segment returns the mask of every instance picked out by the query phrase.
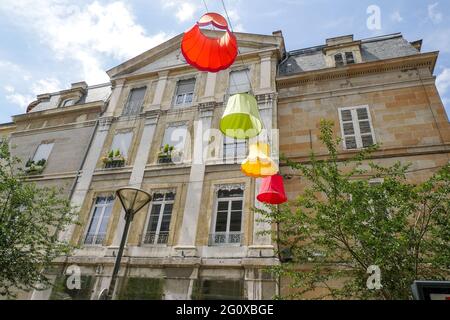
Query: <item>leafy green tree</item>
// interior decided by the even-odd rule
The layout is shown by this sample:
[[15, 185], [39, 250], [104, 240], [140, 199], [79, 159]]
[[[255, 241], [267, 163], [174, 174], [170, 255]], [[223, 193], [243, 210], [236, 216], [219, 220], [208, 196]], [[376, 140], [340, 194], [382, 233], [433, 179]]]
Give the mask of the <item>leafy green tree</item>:
[[[279, 298], [295, 299], [308, 297], [318, 299], [411, 299], [411, 285], [414, 280], [444, 280], [450, 278], [450, 165], [445, 166], [427, 181], [420, 184], [410, 183], [406, 178], [407, 174], [413, 174], [410, 165], [395, 164], [388, 167], [383, 167], [371, 161], [369, 156], [377, 147], [372, 147], [347, 160], [338, 154], [339, 139], [333, 138], [333, 122], [322, 121], [320, 139], [328, 151], [327, 159], [318, 158], [312, 152], [309, 163], [299, 163], [284, 159], [293, 172], [291, 179], [302, 179], [306, 187], [296, 199], [285, 205], [278, 207], [270, 206], [260, 211], [266, 219], [279, 227], [270, 233], [280, 246], [279, 255], [283, 263], [279, 266], [272, 268], [272, 272], [290, 283], [288, 293]], [[373, 279], [368, 271], [370, 266], [377, 266], [381, 272], [380, 286], [368, 286]], [[369, 183], [374, 179], [378, 179], [378, 183]]]
[[39, 188], [35, 184], [26, 182], [25, 177], [20, 167], [20, 161], [11, 155], [7, 141], [1, 139], [0, 144], [0, 295], [13, 298], [18, 290], [42, 289], [48, 286], [49, 282], [43, 271], [51, 265], [52, 261], [56, 258], [70, 253], [71, 246], [58, 240], [58, 233], [63, 230], [73, 222], [74, 212], [69, 200], [61, 197], [59, 190], [47, 188]]

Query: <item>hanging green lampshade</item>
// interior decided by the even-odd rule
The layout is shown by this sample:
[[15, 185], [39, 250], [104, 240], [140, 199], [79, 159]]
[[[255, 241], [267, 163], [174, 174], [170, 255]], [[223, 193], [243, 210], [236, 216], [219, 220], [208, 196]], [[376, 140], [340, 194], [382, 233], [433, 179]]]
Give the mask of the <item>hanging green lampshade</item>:
[[226, 109], [220, 123], [220, 131], [226, 136], [238, 139], [246, 139], [258, 136], [262, 130], [262, 123], [258, 108], [257, 102], [254, 96], [247, 94], [236, 94], [229, 98]]

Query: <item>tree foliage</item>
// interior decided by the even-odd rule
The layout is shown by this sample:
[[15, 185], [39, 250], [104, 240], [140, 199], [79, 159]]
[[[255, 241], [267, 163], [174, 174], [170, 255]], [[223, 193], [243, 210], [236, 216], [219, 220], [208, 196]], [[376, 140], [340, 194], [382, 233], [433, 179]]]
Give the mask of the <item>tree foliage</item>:
[[11, 297], [19, 290], [42, 289], [49, 285], [49, 281], [42, 272], [51, 265], [55, 258], [68, 254], [72, 248], [67, 244], [58, 240], [58, 233], [63, 230], [73, 222], [74, 212], [69, 201], [61, 196], [59, 190], [47, 188], [39, 188], [35, 184], [26, 182], [25, 175], [20, 168], [20, 161], [16, 158], [11, 156], [7, 140], [0, 140], [0, 295]]
[[[443, 167], [428, 180], [420, 184], [413, 184], [406, 178], [414, 174], [409, 165], [398, 163], [388, 167], [384, 167], [368, 159], [376, 147], [366, 149], [350, 159], [342, 159], [338, 151], [340, 140], [333, 138], [333, 122], [321, 121], [320, 141], [327, 147], [328, 157], [319, 160], [313, 152], [307, 164], [285, 160], [287, 164], [296, 174], [291, 178], [302, 179], [306, 186], [297, 199], [286, 205], [259, 210], [267, 220], [279, 226], [278, 230], [270, 231], [279, 245], [281, 258], [290, 257], [272, 270], [275, 274], [290, 281], [290, 291], [283, 297], [294, 299], [307, 297], [329, 299], [411, 299], [410, 287], [414, 280], [449, 280], [450, 260], [450, 165]], [[378, 266], [381, 271], [381, 289], [368, 290], [369, 266]], [[377, 178], [379, 183], [369, 183]]]

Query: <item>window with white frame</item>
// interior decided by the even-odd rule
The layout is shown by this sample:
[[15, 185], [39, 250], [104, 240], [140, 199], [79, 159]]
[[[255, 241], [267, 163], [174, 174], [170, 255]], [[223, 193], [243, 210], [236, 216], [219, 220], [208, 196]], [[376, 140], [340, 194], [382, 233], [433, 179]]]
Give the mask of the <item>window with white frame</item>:
[[246, 70], [234, 71], [230, 72], [229, 78], [229, 94], [232, 95], [240, 93], [247, 93], [251, 91], [251, 86], [249, 78], [249, 73], [248, 69], [244, 69]]
[[246, 157], [248, 145], [247, 140], [241, 140], [225, 136], [223, 142], [224, 140], [223, 147], [223, 157], [224, 161], [234, 160], [234, 162], [235, 162]]
[[43, 160], [47, 161], [49, 157], [54, 146], [54, 143], [43, 143], [39, 145], [34, 155], [33, 160], [36, 163]]
[[344, 148], [347, 150], [359, 149], [368, 147], [376, 143], [370, 114], [368, 106], [358, 106], [360, 107], [339, 108], [339, 117], [341, 126], [342, 136], [344, 144]]
[[128, 131], [126, 132], [119, 132], [115, 134], [111, 147], [111, 150], [115, 152], [117, 150], [119, 150], [121, 154], [124, 158], [127, 158], [129, 149], [133, 137], [133, 133], [132, 131]]
[[167, 244], [170, 230], [170, 226], [172, 214], [175, 198], [175, 192], [171, 191], [160, 191], [154, 193], [152, 199], [149, 218], [148, 217], [147, 227], [143, 243], [148, 244], [156, 245], [161, 244]]
[[218, 188], [216, 196], [217, 205], [216, 206], [214, 224], [213, 228], [214, 232], [210, 236], [210, 245], [240, 245], [242, 240], [243, 207], [244, 203], [244, 186], [240, 185], [238, 186], [231, 185], [227, 186], [222, 186]]
[[131, 89], [128, 99], [127, 103], [122, 113], [123, 116], [130, 116], [139, 114], [141, 112], [146, 92], [146, 87], [143, 87], [139, 88]]
[[107, 229], [113, 206], [114, 200], [114, 196], [100, 196], [95, 199], [95, 202], [92, 211], [90, 223], [86, 235], [84, 243], [87, 245], [102, 245], [106, 237]]
[[335, 65], [337, 67], [346, 66], [344, 65], [354, 64], [355, 62], [354, 56], [353, 52], [346, 52], [344, 53], [338, 53], [334, 55]]
[[193, 99], [196, 80], [195, 78], [191, 78], [193, 79], [182, 80], [178, 81], [176, 91], [175, 99], [174, 103], [176, 106], [180, 106], [189, 105], [192, 103]]

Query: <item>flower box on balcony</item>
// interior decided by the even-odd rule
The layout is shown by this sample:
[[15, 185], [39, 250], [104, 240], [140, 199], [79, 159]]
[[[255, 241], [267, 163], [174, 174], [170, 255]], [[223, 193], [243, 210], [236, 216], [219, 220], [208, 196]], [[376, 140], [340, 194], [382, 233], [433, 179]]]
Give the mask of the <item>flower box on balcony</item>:
[[117, 151], [110, 151], [106, 157], [105, 155], [102, 159], [103, 164], [104, 163], [106, 169], [115, 168], [120, 168], [125, 166], [126, 158], [121, 154], [120, 150], [115, 150]]
[[37, 175], [42, 174], [43, 170], [44, 171], [46, 163], [46, 160], [44, 159], [40, 160], [36, 162], [35, 161], [30, 159], [26, 164], [24, 171], [26, 174], [31, 175]]
[[174, 147], [167, 144], [164, 146], [163, 146], [158, 154], [158, 163], [161, 164], [169, 164], [173, 163], [172, 159], [174, 150]]

